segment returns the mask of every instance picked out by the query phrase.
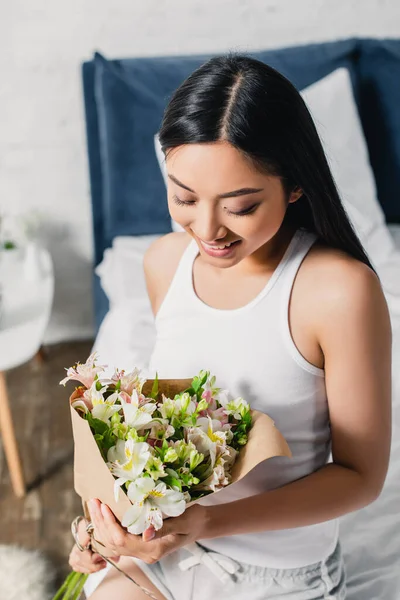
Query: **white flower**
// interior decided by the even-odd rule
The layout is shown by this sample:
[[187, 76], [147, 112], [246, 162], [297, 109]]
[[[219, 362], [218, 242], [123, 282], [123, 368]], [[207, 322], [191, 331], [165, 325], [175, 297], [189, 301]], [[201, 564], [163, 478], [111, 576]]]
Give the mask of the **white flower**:
[[90, 388], [86, 390], [83, 396], [83, 402], [90, 408], [93, 417], [103, 421], [110, 426], [110, 420], [113, 415], [121, 409], [121, 406], [115, 404], [115, 399], [113, 395], [106, 399], [103, 394], [107, 389], [107, 385], [98, 390], [96, 388], [96, 381], [94, 381]]
[[184, 462], [190, 459], [191, 453], [196, 451], [196, 446], [190, 441], [186, 441], [184, 439], [178, 440], [170, 443], [170, 448], [172, 448], [176, 451], [179, 461]]
[[232, 432], [228, 428], [225, 430], [221, 430], [221, 423], [217, 420], [212, 420], [210, 417], [198, 418], [198, 427], [187, 428], [187, 440], [193, 443], [198, 451], [206, 456], [210, 455], [211, 461], [211, 466], [214, 467], [217, 451], [219, 447], [225, 448], [228, 442], [232, 437]]
[[147, 472], [151, 475], [152, 479], [156, 480], [166, 475], [165, 468], [164, 470], [164, 465], [160, 458], [150, 455], [145, 468]]
[[187, 419], [190, 424], [191, 422], [191, 416], [196, 412], [196, 405], [189, 394], [186, 392], [181, 394], [174, 399], [167, 398], [163, 395], [163, 401], [158, 405], [158, 409], [164, 419], [172, 419], [174, 416], [184, 423]]
[[237, 456], [237, 452], [233, 447], [229, 446], [224, 448], [220, 446], [221, 447], [217, 447], [217, 451], [215, 463], [211, 474], [193, 488], [194, 490], [199, 491], [206, 490], [217, 491], [231, 482], [231, 470]]
[[189, 414], [193, 414], [196, 409], [196, 405], [193, 401], [189, 393], [185, 392], [179, 395], [175, 400], [175, 415], [182, 413]]
[[224, 407], [226, 414], [231, 415], [237, 420], [241, 420], [246, 412], [249, 410], [249, 405], [247, 401], [240, 397], [239, 397], [230, 401], [228, 395], [225, 390], [224, 393], [220, 393], [218, 399], [219, 403]]
[[120, 383], [120, 390], [125, 392], [130, 396], [134, 390], [141, 394], [143, 385], [146, 380], [143, 376], [139, 368], [135, 368], [132, 372], [127, 373], [123, 370], [120, 371], [116, 368], [114, 375], [112, 377], [111, 382], [115, 384]]
[[145, 442], [136, 442], [130, 438], [126, 441], [118, 439], [116, 445], [109, 449], [107, 456], [108, 461], [107, 465], [114, 476], [118, 478], [114, 484], [114, 493], [116, 501], [118, 500], [119, 492], [121, 486], [128, 481], [132, 481], [142, 473], [151, 454], [149, 445]]
[[178, 516], [184, 512], [186, 504], [184, 495], [180, 492], [168, 489], [164, 482], [155, 483], [151, 478], [142, 477], [137, 479], [128, 486], [128, 496], [133, 504], [127, 511], [123, 517], [122, 522], [122, 526], [126, 527], [130, 533], [138, 535], [144, 532], [148, 527], [152, 526], [157, 530], [162, 527], [163, 520], [163, 516], [170, 516], [174, 517]]
[[72, 406], [74, 409], [83, 411], [84, 413], [88, 413], [89, 411], [87, 404], [82, 400], [77, 400], [73, 402], [72, 401]]
[[[91, 385], [83, 394], [83, 398], [89, 408], [92, 408], [96, 404], [101, 403], [105, 401], [104, 397], [104, 393], [107, 389], [107, 386], [101, 387], [99, 391], [97, 388], [97, 383], [95, 380]], [[109, 399], [109, 404], [115, 404], [113, 400], [110, 395], [111, 401]]]
[[171, 437], [175, 432], [175, 430], [173, 426], [169, 424], [168, 420], [166, 419], [155, 418], [144, 427], [144, 429], [150, 429], [149, 438], [157, 440], [167, 439]]
[[154, 403], [149, 402], [139, 407], [139, 397], [135, 389], [131, 394], [131, 403], [123, 402], [122, 406], [123, 410], [125, 423], [129, 426], [137, 429], [141, 429], [153, 420], [152, 418], [152, 414], [158, 406]]

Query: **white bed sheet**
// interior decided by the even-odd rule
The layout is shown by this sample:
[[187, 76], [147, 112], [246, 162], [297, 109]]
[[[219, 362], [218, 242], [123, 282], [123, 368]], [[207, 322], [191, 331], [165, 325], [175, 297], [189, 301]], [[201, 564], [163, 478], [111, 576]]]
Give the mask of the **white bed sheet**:
[[[393, 334], [393, 427], [391, 461], [383, 492], [377, 501], [364, 509], [345, 516], [341, 520], [340, 534], [346, 562], [348, 581], [348, 591], [347, 600], [400, 600], [400, 594], [400, 225], [389, 227], [398, 249], [379, 274], [388, 299], [391, 315]], [[135, 340], [142, 340], [148, 336], [152, 343], [154, 333], [149, 316], [148, 308], [140, 307], [145, 319], [140, 322], [138, 307], [134, 310], [126, 305], [110, 311], [105, 319], [94, 344], [94, 350], [99, 350], [100, 362], [127, 368], [131, 365], [145, 366], [150, 354], [152, 344], [138, 344]], [[133, 319], [129, 327], [126, 326], [131, 314]], [[139, 322], [135, 326], [134, 318]]]

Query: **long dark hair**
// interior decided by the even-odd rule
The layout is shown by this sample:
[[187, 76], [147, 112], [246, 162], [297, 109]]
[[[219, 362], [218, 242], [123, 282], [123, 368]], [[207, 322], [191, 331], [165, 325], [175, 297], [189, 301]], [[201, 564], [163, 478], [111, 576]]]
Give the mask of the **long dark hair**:
[[265, 63], [244, 55], [230, 54], [210, 59], [187, 78], [174, 93], [165, 111], [159, 136], [162, 149], [165, 155], [170, 150], [184, 144], [207, 143], [226, 140], [252, 161], [258, 169], [280, 177], [287, 195], [296, 187], [303, 189], [303, 196], [295, 202], [288, 205], [285, 220], [316, 234], [327, 245], [344, 251], [372, 268], [370, 261], [350, 222], [341, 201], [313, 120], [299, 92], [283, 75]]

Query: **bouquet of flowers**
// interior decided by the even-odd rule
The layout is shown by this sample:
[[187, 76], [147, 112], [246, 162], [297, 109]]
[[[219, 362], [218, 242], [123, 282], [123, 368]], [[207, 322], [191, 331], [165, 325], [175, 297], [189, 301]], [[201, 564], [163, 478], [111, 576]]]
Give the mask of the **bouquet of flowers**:
[[[67, 370], [67, 376], [59, 383], [64, 385], [71, 379], [81, 383], [70, 397], [71, 413], [75, 445], [75, 489], [85, 502], [94, 496], [109, 506], [125, 528], [132, 534], [141, 534], [151, 525], [157, 530], [162, 527], [164, 517], [180, 516], [189, 504], [240, 479], [258, 463], [274, 456], [290, 456], [290, 451], [284, 439], [267, 415], [252, 410], [243, 398], [230, 398], [229, 392], [216, 387], [216, 378], [207, 371], [202, 371], [191, 380], [146, 380], [137, 368], [128, 373], [116, 369], [111, 379], [100, 378], [106, 367], [97, 364], [97, 358], [94, 352], [83, 365], [79, 363]], [[75, 598], [64, 594], [56, 598]]]

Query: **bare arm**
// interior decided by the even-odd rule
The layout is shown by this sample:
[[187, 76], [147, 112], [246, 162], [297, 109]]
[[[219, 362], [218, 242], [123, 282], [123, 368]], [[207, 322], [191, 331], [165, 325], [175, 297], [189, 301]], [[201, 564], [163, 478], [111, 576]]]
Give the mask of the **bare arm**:
[[203, 538], [299, 527], [329, 520], [361, 508], [374, 501], [380, 494], [387, 473], [391, 435], [391, 330], [387, 306], [378, 279], [370, 269], [359, 263], [349, 263], [335, 276], [317, 313], [318, 337], [325, 359], [326, 385], [331, 422], [333, 463], [308, 476], [275, 490], [227, 504], [209, 507]]

